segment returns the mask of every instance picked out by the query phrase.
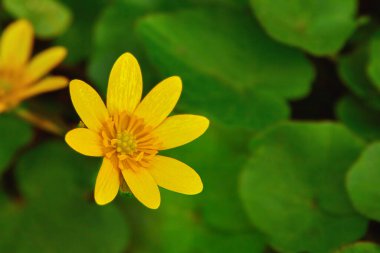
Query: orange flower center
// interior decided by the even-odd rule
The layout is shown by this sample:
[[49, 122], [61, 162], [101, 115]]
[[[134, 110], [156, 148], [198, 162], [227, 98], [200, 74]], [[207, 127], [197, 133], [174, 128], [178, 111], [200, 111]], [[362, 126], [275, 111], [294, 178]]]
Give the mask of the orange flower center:
[[117, 134], [117, 138], [112, 140], [113, 141], [117, 143], [117, 147], [116, 149], [119, 154], [124, 155], [131, 155], [135, 152], [137, 147], [136, 138], [131, 134], [125, 130], [122, 132], [118, 132]]
[[22, 72], [18, 70], [10, 70], [4, 69], [0, 67], [0, 90], [4, 92], [8, 91], [12, 89], [16, 88], [16, 86], [21, 86], [19, 84], [21, 80]]
[[124, 112], [112, 116], [108, 119], [101, 130], [101, 134], [103, 141], [104, 152], [106, 157], [111, 159], [111, 161], [117, 164], [120, 169], [132, 169], [136, 170], [142, 167], [147, 167], [154, 156], [158, 153], [158, 149], [160, 145], [159, 141], [152, 133], [152, 128], [145, 125], [144, 120], [133, 115]]
[[0, 69], [0, 96], [2, 96], [6, 94], [10, 89], [11, 91], [12, 85], [12, 83], [7, 76], [4, 75]]
[[3, 69], [0, 68], [0, 113], [8, 109], [13, 107], [19, 103], [19, 98], [18, 100], [17, 95], [19, 92], [23, 87], [21, 81], [20, 83], [21, 78], [20, 76], [22, 75], [20, 71], [11, 71]]
[[5, 80], [2, 80], [0, 76], [0, 95], [4, 93], [5, 93], [5, 91], [9, 90], [11, 87], [10, 83]]

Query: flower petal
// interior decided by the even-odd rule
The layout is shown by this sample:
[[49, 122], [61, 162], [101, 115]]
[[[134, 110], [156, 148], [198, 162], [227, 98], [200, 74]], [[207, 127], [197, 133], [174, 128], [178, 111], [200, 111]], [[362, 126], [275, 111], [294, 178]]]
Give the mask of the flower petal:
[[20, 100], [28, 98], [36, 95], [39, 94], [48, 92], [64, 88], [68, 85], [68, 80], [66, 77], [60, 76], [51, 76], [43, 79], [37, 83], [30, 87], [25, 88], [24, 90], [20, 92], [17, 96]]
[[31, 61], [28, 65], [26, 69], [25, 76], [23, 82], [28, 84], [33, 82], [37, 80], [45, 75], [60, 63], [61, 63], [67, 54], [67, 50], [63, 47], [52, 47], [40, 53], [33, 57]]
[[191, 168], [187, 165], [175, 159], [167, 157], [161, 156], [155, 156], [152, 161], [150, 166], [148, 170], [158, 185], [166, 189], [180, 193], [185, 194], [191, 195], [200, 193], [203, 189], [203, 184], [198, 174]]
[[125, 53], [119, 57], [113, 66], [111, 71], [109, 80], [108, 84], [107, 97], [107, 107], [111, 114], [118, 113], [125, 111], [129, 112], [133, 112], [141, 99], [142, 91], [142, 77], [140, 67], [137, 61], [131, 53]]
[[3, 33], [0, 44], [0, 65], [7, 66], [12, 69], [17, 69], [21, 67], [26, 63], [29, 58], [31, 54], [33, 43], [33, 38], [34, 38], [32, 25], [26, 20], [20, 20], [15, 22], [14, 22], [7, 27], [6, 28]]
[[76, 151], [84, 155], [91, 156], [103, 156], [102, 145], [102, 140], [100, 136], [96, 133], [93, 131], [86, 128], [77, 128], [68, 132], [65, 137], [65, 141], [66, 141], [68, 145]]
[[98, 205], [104, 205], [112, 201], [116, 196], [118, 192], [120, 184], [119, 173], [118, 169], [114, 167], [109, 159], [105, 158], [104, 157], [102, 165], [97, 176], [94, 195], [95, 200]]
[[160, 150], [168, 149], [180, 146], [190, 142], [202, 135], [207, 129], [209, 125], [209, 120], [203, 116], [193, 115], [175, 115], [168, 118], [154, 130], [153, 129], [153, 134], [159, 138], [162, 143]]
[[95, 90], [90, 86], [84, 82], [79, 80], [74, 80], [70, 82], [70, 92], [72, 101], [75, 109], [80, 117], [84, 123], [88, 128], [97, 132], [101, 130], [103, 124], [108, 118], [108, 112], [101, 98]]
[[136, 171], [132, 169], [127, 169], [121, 170], [124, 178], [128, 186], [136, 198], [143, 204], [149, 208], [153, 209], [157, 209], [160, 204], [160, 193], [157, 184], [147, 170], [143, 168], [140, 168]]
[[154, 87], [142, 101], [138, 106], [135, 112], [135, 115], [143, 118], [146, 124], [152, 127], [156, 127], [158, 125], [168, 116], [175, 106], [180, 96], [182, 89], [182, 83], [180, 78], [176, 76], [167, 78]]

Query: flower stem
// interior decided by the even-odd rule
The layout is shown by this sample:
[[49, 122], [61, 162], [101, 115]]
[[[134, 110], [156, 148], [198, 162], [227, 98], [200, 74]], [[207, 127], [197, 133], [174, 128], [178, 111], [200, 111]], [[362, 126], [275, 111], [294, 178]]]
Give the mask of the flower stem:
[[19, 107], [13, 110], [15, 114], [24, 120], [28, 122], [41, 129], [56, 135], [63, 136], [65, 130], [56, 123], [51, 120], [44, 118], [39, 115], [28, 110], [24, 108]]

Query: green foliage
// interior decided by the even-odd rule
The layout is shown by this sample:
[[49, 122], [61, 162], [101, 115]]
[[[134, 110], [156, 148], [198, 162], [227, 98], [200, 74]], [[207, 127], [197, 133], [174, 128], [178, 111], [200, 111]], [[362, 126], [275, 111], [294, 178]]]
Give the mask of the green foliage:
[[[203, 136], [206, 137], [180, 148], [164, 152], [165, 155], [180, 159], [185, 162], [199, 172], [206, 187], [198, 198], [183, 196], [161, 189], [162, 197], [162, 205], [153, 216], [147, 209], [141, 210], [139, 206], [129, 206], [125, 208], [132, 217], [139, 215], [140, 217], [133, 232], [138, 239], [137, 252], [150, 252], [154, 251], [179, 253], [186, 252], [216, 253], [226, 251], [239, 253], [264, 252], [266, 240], [262, 234], [250, 227], [247, 217], [244, 212], [237, 190], [239, 168], [247, 151], [246, 147], [242, 146], [242, 140], [249, 137], [246, 133], [238, 138], [234, 138], [237, 130], [227, 129], [220, 126], [215, 126]], [[230, 152], [234, 153], [239, 157], [236, 162], [230, 160], [227, 156]], [[221, 136], [223, 135], [230, 145], [221, 146]], [[220, 176], [215, 176], [215, 164], [217, 163]], [[227, 180], [220, 180], [221, 176]]]
[[55, 37], [63, 33], [67, 29], [70, 24], [71, 20], [71, 13], [69, 9], [58, 1], [54, 0], [3, 0], [4, 5], [5, 9], [15, 17], [20, 18], [24, 18], [30, 20], [33, 24], [36, 33], [38, 37], [44, 38], [48, 38]]
[[105, 208], [98, 208], [90, 199], [89, 185], [99, 164], [91, 163], [85, 158], [73, 152], [62, 142], [51, 142], [40, 145], [23, 156], [17, 168], [17, 177], [23, 197], [21, 201], [3, 200], [0, 211], [0, 223], [6, 226], [0, 230], [0, 251], [20, 253], [27, 252], [77, 252], [119, 252], [126, 247], [129, 235], [125, 221], [118, 209], [111, 205]]
[[[36, 30], [35, 53], [55, 45], [62, 45], [68, 49], [68, 58], [52, 74], [65, 75], [70, 79], [81, 79], [96, 87], [105, 99], [110, 70], [116, 59], [124, 52], [131, 52], [138, 60], [142, 70], [145, 94], [160, 81], [170, 76], [180, 76], [183, 82], [183, 92], [174, 113], [200, 114], [209, 117], [211, 125], [207, 132], [197, 140], [182, 147], [159, 152], [184, 162], [196, 170], [202, 178], [204, 189], [200, 195], [186, 196], [160, 189], [162, 203], [158, 210], [153, 211], [142, 206], [131, 193], [121, 194], [108, 206], [97, 206], [93, 200], [94, 183], [100, 164], [100, 158], [80, 156], [63, 143], [63, 136], [53, 136], [14, 115], [17, 110], [0, 114], [0, 252], [31, 253], [89, 252], [130, 253], [265, 253], [380, 253], [378, 242], [380, 215], [380, 58], [379, 5], [376, 1], [338, 0], [181, 0], [0, 0], [0, 31], [17, 18], [30, 19]], [[64, 130], [77, 126], [79, 119], [72, 109], [68, 89], [29, 99], [27, 109], [55, 122]], [[0, 107], [3, 93], [0, 86]]]
[[254, 139], [251, 144], [252, 148], [252, 155], [241, 176], [241, 195], [252, 224], [268, 236], [272, 246], [282, 252], [327, 252], [347, 242], [360, 238], [365, 233], [367, 221], [356, 213], [352, 207], [345, 190], [344, 181], [346, 172], [359, 154], [363, 147], [363, 143], [340, 125], [332, 123], [285, 123], [273, 128]]
[[[167, 75], [167, 66], [175, 65], [169, 61], [174, 61], [191, 73], [213, 77], [228, 86], [240, 92], [247, 90], [254, 90], [270, 92], [280, 97], [295, 98], [304, 96], [309, 90], [313, 76], [313, 69], [303, 55], [296, 51], [274, 42], [269, 39], [250, 16], [242, 12], [227, 10], [200, 9], [180, 12], [169, 15], [163, 15], [151, 16], [142, 21], [139, 28], [151, 57], [155, 61], [165, 75]], [[186, 71], [179, 69], [181, 75]], [[221, 20], [217, 23], [211, 21], [214, 20]], [[284, 85], [288, 89], [280, 89]], [[162, 50], [152, 50], [158, 48]], [[212, 35], [209, 31], [213, 31]]]
[[380, 53], [380, 32], [377, 32], [373, 37], [370, 42], [370, 48], [369, 53], [370, 57], [368, 67], [368, 72], [371, 79], [376, 87], [377, 91], [380, 92], [380, 61], [378, 56]]
[[344, 248], [335, 252], [337, 253], [380, 253], [380, 247], [377, 245], [373, 243], [367, 242], [360, 242], [348, 246], [346, 247], [342, 247]]
[[[313, 69], [303, 55], [292, 49], [285, 47], [270, 40], [247, 14], [238, 11], [234, 12], [221, 9], [196, 9], [198, 10], [183, 11], [168, 15], [153, 15], [141, 21], [138, 28], [152, 61], [159, 69], [164, 77], [174, 72], [183, 79], [188, 88], [184, 90], [180, 106], [184, 111], [190, 108], [200, 113], [205, 113], [214, 120], [229, 124], [259, 129], [288, 116], [287, 108], [283, 102], [283, 98], [295, 98], [305, 95], [309, 90], [314, 74]], [[212, 22], [219, 19], [218, 23]]]
[[0, 153], [0, 176], [5, 169], [6, 169], [10, 162], [17, 152], [27, 144], [31, 140], [32, 136], [32, 130], [30, 126], [26, 123], [12, 115], [8, 114], [4, 114], [0, 116], [0, 131], [1, 135], [0, 148], [1, 152]]
[[127, 51], [132, 52], [138, 59], [142, 59], [140, 63], [143, 73], [144, 86], [152, 87], [152, 83], [151, 70], [145, 59], [141, 44], [135, 33], [136, 20], [141, 17], [155, 10], [159, 1], [145, 1], [133, 0], [131, 1], [118, 1], [104, 10], [95, 27], [94, 38], [94, 49], [92, 52], [88, 69], [88, 75], [105, 95], [108, 82], [108, 76], [115, 60], [123, 53]]
[[352, 97], [343, 97], [339, 102], [337, 106], [337, 114], [339, 119], [354, 132], [363, 138], [369, 140], [373, 140], [380, 139], [380, 128], [378, 127], [380, 123], [380, 111], [374, 109], [357, 99]]
[[137, 247], [136, 252], [151, 252], [184, 253], [196, 252], [205, 253], [215, 253], [227, 251], [233, 253], [252, 253], [250, 252], [264, 253], [265, 241], [263, 236], [259, 233], [255, 231], [232, 232], [221, 231], [205, 225], [201, 215], [197, 209], [197, 204], [191, 202], [190, 197], [186, 197], [173, 193], [162, 191], [164, 202], [160, 208], [154, 216], [146, 214], [146, 210], [135, 210], [141, 214], [142, 212], [144, 218], [150, 218], [147, 222], [143, 223], [139, 220], [138, 225], [140, 231], [134, 231], [140, 242]]
[[380, 143], [377, 142], [367, 147], [363, 153], [358, 161], [354, 164], [349, 173], [347, 179], [347, 186], [349, 194], [356, 209], [366, 216], [372, 219], [379, 221], [380, 219], [380, 205], [378, 201], [377, 201], [380, 195], [379, 181], [380, 169], [379, 171], [380, 161]]
[[367, 73], [367, 69], [369, 58], [369, 51], [368, 46], [365, 44], [357, 48], [351, 53], [347, 55], [341, 57], [339, 61], [339, 73], [344, 83], [355, 95], [364, 100], [370, 105], [376, 109], [380, 109], [380, 91], [376, 90]]
[[341, 49], [346, 41], [353, 32], [357, 24], [354, 19], [357, 6], [357, 0], [296, 0], [292, 1], [272, 0], [250, 0], [252, 8], [258, 19], [270, 36], [277, 40], [290, 45], [299, 47], [314, 55], [329, 55], [334, 54]]
[[[250, 228], [247, 217], [244, 212], [238, 193], [238, 176], [241, 171], [237, 168], [241, 168], [248, 157], [249, 152], [247, 148], [244, 144], [245, 139], [250, 138], [250, 134], [244, 133], [235, 129], [227, 129], [215, 124], [202, 138], [192, 143], [178, 149], [167, 151], [168, 156], [175, 157], [190, 165], [199, 172], [206, 186], [199, 200], [200, 209], [203, 216], [204, 222], [214, 228], [227, 232], [243, 232]], [[218, 175], [215, 175], [215, 167], [216, 163], [218, 168]], [[222, 178], [228, 178], [228, 180], [219, 180]], [[193, 153], [198, 153], [195, 158]], [[234, 159], [229, 158], [233, 155]]]
[[102, 9], [106, 6], [107, 0], [83, 0], [79, 1], [75, 0], [62, 0], [62, 3], [69, 7], [72, 12], [72, 22], [70, 26], [56, 41], [57, 44], [67, 47], [69, 53], [66, 62], [70, 64], [74, 64], [84, 60], [89, 57], [92, 47], [92, 34], [94, 29], [94, 25]]

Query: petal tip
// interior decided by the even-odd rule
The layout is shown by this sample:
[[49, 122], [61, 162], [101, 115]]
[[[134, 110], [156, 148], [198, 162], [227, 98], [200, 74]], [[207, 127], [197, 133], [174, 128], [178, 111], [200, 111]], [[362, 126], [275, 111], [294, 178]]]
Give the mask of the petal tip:
[[65, 142], [68, 144], [68, 141], [69, 137], [68, 136], [70, 132], [67, 132], [64, 137]]
[[178, 76], [173, 76], [168, 78], [172, 79], [171, 80], [174, 86], [175, 84], [181, 91], [182, 89], [182, 79]]
[[69, 79], [65, 77], [62, 76], [61, 78], [63, 79], [61, 79], [63, 83], [64, 82], [65, 83], [64, 87], [67, 87], [69, 84]]
[[33, 26], [31, 22], [29, 20], [25, 19], [20, 19], [16, 21], [12, 24], [17, 25], [21, 27], [26, 29], [30, 29], [33, 30]]
[[193, 187], [186, 193], [183, 194], [192, 195], [196, 195], [202, 192], [204, 187], [203, 188], [203, 183], [199, 175], [197, 173], [197, 178], [194, 183], [193, 181]]
[[70, 131], [66, 133], [64, 138], [67, 145], [74, 150], [75, 150], [72, 144], [72, 141], [71, 141], [73, 137], [72, 134], [74, 132]]
[[178, 76], [173, 76], [169, 77], [160, 83], [165, 83], [165, 85], [171, 86], [172, 90], [180, 96], [180, 95], [182, 92], [183, 85], [182, 84], [182, 79]]
[[194, 192], [194, 195], [197, 194], [201, 193], [203, 190], [203, 183], [200, 178], [200, 183], [198, 187]]
[[137, 63], [138, 63], [137, 59], [135, 57], [132, 53], [128, 52], [123, 53], [120, 57], [119, 55], [119, 57], [116, 61], [116, 62], [121, 60], [124, 61], [128, 62], [129, 61], [133, 61]]
[[136, 59], [133, 54], [129, 52], [126, 52], [122, 54], [122, 57], [127, 57], [131, 58]]
[[96, 194], [94, 194], [94, 199], [96, 204], [100, 206], [103, 206], [111, 202], [112, 201], [106, 201], [102, 199], [98, 199], [96, 196]]
[[83, 81], [82, 81], [78, 79], [74, 79], [69, 82], [69, 86], [70, 92], [74, 91], [74, 90], [84, 86], [84, 85]]
[[69, 90], [71, 97], [73, 93], [73, 92], [77, 87], [77, 82], [80, 80], [75, 79], [73, 81], [72, 79], [69, 83]]
[[12, 23], [7, 27], [9, 27], [9, 31], [22, 31], [22, 33], [31, 38], [33, 38], [34, 34], [34, 29], [32, 24], [29, 20], [25, 19], [21, 19]]
[[210, 121], [207, 117], [201, 116], [200, 116], [202, 123], [201, 122], [202, 126], [203, 124], [204, 132], [208, 129], [210, 125]]
[[66, 48], [62, 46], [57, 46], [53, 48], [56, 50], [59, 57], [59, 58], [63, 60], [67, 56], [68, 52], [67, 48]]
[[158, 203], [148, 204], [150, 205], [144, 205], [147, 207], [153, 210], [157, 210], [158, 209], [160, 205], [160, 201], [156, 202]]
[[69, 79], [67, 77], [63, 76], [54, 76], [50, 77], [47, 78], [54, 78], [55, 81], [60, 84], [59, 87], [60, 88], [64, 88], [68, 86], [69, 84]]
[[161, 202], [161, 197], [162, 196], [158, 195], [158, 198], [148, 200], [144, 200], [140, 198], [135, 197], [138, 201], [148, 208], [153, 210], [157, 210], [160, 206]]

